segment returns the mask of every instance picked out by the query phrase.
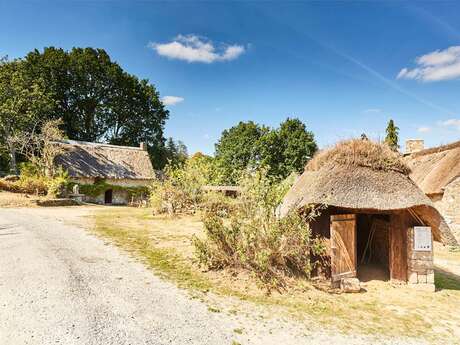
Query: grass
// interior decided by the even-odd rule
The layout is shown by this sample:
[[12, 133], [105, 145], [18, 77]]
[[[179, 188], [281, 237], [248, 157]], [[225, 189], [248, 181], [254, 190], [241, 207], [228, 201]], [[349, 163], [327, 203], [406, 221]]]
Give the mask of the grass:
[[[267, 296], [265, 291], [257, 286], [254, 279], [248, 274], [224, 271], [218, 272], [204, 272], [194, 264], [191, 240], [192, 235], [202, 236], [202, 225], [198, 216], [190, 216], [171, 219], [151, 215], [149, 210], [128, 208], [105, 208], [94, 212], [94, 232], [139, 258], [158, 275], [175, 283], [180, 287], [195, 292], [209, 292], [222, 296], [230, 296], [259, 305], [266, 306], [267, 315], [283, 313], [297, 318], [309, 325], [318, 323], [323, 328], [350, 333], [396, 336], [420, 337], [435, 343], [443, 339], [460, 339], [460, 277], [440, 270], [436, 272], [435, 281], [439, 291], [435, 293], [414, 290], [407, 287], [393, 287], [390, 283], [378, 281], [366, 283], [366, 293], [354, 294], [333, 294], [314, 288], [309, 282], [297, 281], [294, 288], [282, 294], [276, 293]], [[457, 253], [446, 251], [441, 254], [460, 263]], [[236, 308], [217, 307], [214, 300], [212, 308], [218, 312], [230, 312]]]

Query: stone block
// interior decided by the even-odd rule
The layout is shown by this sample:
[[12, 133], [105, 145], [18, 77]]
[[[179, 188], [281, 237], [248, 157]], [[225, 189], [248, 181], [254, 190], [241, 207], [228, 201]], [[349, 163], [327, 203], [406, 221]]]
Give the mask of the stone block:
[[425, 274], [418, 274], [418, 283], [421, 284], [426, 284], [427, 282], [427, 275]]
[[432, 270], [430, 274], [429, 272], [427, 275], [427, 283], [430, 284], [434, 284], [435, 280], [434, 282], [434, 273]]
[[343, 278], [340, 282], [340, 287], [343, 292], [351, 293], [355, 293], [360, 292], [361, 288], [359, 279], [355, 278]]
[[409, 276], [408, 283], [413, 284], [417, 284], [418, 282], [418, 274], [416, 272], [412, 272], [408, 274], [410, 275]]

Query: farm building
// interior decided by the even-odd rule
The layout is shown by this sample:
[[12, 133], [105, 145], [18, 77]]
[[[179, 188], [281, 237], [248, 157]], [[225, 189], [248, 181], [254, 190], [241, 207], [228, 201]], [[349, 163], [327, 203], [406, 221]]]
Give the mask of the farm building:
[[362, 280], [379, 278], [385, 280], [408, 282], [434, 289], [433, 254], [432, 239], [445, 243], [455, 244], [456, 242], [449, 228], [430, 200], [409, 177], [409, 170], [400, 155], [392, 151], [386, 146], [366, 140], [351, 140], [339, 143], [335, 147], [319, 152], [307, 165], [304, 172], [286, 195], [279, 209], [280, 215], [284, 215], [294, 208], [306, 213], [312, 207], [321, 205], [321, 214], [309, 223], [314, 236], [318, 236], [326, 243], [328, 268], [315, 273], [332, 279], [333, 284], [338, 284], [344, 278], [357, 277]]
[[447, 145], [426, 149], [425, 150], [423, 140], [410, 140], [406, 142], [406, 160], [408, 165], [412, 171], [410, 176], [414, 181], [430, 199], [443, 216], [450, 227], [458, 239], [460, 238], [460, 141]]
[[156, 176], [145, 145], [141, 143], [140, 147], [130, 147], [68, 140], [64, 140], [54, 143], [61, 146], [63, 152], [56, 157], [55, 164], [68, 171], [71, 182], [78, 185], [79, 194], [84, 201], [101, 204], [109, 204], [120, 205], [129, 203], [145, 196], [146, 189]]

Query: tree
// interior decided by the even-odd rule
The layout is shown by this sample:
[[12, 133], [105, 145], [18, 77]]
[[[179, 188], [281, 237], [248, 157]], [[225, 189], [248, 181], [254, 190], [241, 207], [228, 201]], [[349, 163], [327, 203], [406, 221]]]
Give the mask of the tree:
[[44, 90], [42, 78], [32, 79], [25, 72], [24, 63], [18, 60], [12, 61], [1, 60], [0, 63], [0, 145], [6, 147], [9, 153], [10, 159], [10, 170], [17, 174], [17, 148], [13, 138], [22, 133], [30, 133], [37, 125], [41, 116], [49, 111], [53, 103], [51, 95]]
[[216, 160], [222, 175], [222, 183], [236, 183], [242, 171], [248, 168], [265, 167], [268, 171], [268, 175], [282, 180], [294, 172], [301, 173], [306, 163], [313, 155], [317, 148], [313, 133], [307, 130], [305, 124], [298, 119], [287, 118], [278, 128], [274, 129], [258, 125], [252, 122], [245, 123], [241, 122], [236, 126], [223, 132], [222, 136], [216, 147]]
[[109, 56], [103, 49], [83, 48], [74, 48], [70, 51], [47, 46], [42, 52], [35, 50], [29, 53], [24, 60], [27, 73], [32, 80], [44, 80], [44, 91], [52, 95], [53, 107], [42, 115], [49, 119], [55, 119], [62, 118], [63, 122], [62, 128], [67, 136], [72, 139], [87, 141], [104, 141], [114, 144], [136, 146], [141, 142], [147, 143], [149, 152], [156, 167], [161, 167], [165, 164], [164, 135], [164, 126], [169, 114], [162, 103], [156, 88], [145, 79], [140, 79], [124, 71], [117, 63], [112, 61]]
[[15, 135], [12, 139], [12, 141], [19, 152], [24, 155], [33, 166], [37, 168], [39, 173], [43, 176], [54, 177], [55, 175], [55, 158], [65, 151], [61, 145], [56, 145], [56, 141], [62, 140], [64, 138], [63, 133], [59, 126], [62, 125], [62, 119], [57, 120], [48, 120], [39, 128], [35, 128], [31, 133], [21, 132]]
[[170, 165], [177, 167], [178, 166], [182, 166], [186, 161], [188, 157], [187, 147], [183, 142], [179, 140], [180, 141], [175, 142], [173, 138], [169, 137], [166, 142], [165, 147], [165, 152], [166, 158]]
[[386, 131], [386, 135], [385, 142], [392, 150], [397, 151], [399, 148], [399, 143], [398, 145], [399, 139], [399, 129], [396, 125], [395, 127], [394, 120], [390, 119], [387, 126]]
[[224, 130], [218, 142], [215, 146], [215, 153], [216, 163], [221, 173], [222, 179], [221, 183], [236, 184], [242, 171], [254, 164], [256, 159], [255, 144], [262, 136], [268, 132], [268, 128], [259, 125], [251, 121], [247, 122], [240, 122], [235, 126], [227, 130]]

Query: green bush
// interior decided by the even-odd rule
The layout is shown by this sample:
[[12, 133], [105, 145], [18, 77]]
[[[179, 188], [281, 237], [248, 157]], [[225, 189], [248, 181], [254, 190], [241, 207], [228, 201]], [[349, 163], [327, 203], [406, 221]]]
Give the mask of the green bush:
[[279, 184], [268, 177], [266, 170], [261, 170], [251, 175], [246, 175], [241, 181], [242, 192], [235, 210], [228, 221], [223, 219], [216, 210], [209, 210], [203, 218], [206, 237], [204, 240], [194, 237], [195, 254], [199, 264], [209, 269], [221, 269], [226, 268], [243, 269], [252, 272], [267, 289], [281, 289], [287, 286], [288, 278], [297, 277], [309, 278], [312, 267], [310, 260], [312, 255], [323, 255], [325, 248], [319, 240], [312, 237], [309, 225], [309, 221], [317, 215], [318, 210], [313, 209], [309, 216], [301, 215], [295, 211], [280, 219], [276, 215], [276, 209], [278, 205], [290, 184], [290, 180]]
[[61, 197], [64, 195], [67, 188], [69, 184], [69, 177], [68, 172], [60, 168], [57, 172], [55, 176], [47, 181], [47, 195], [54, 198]]

